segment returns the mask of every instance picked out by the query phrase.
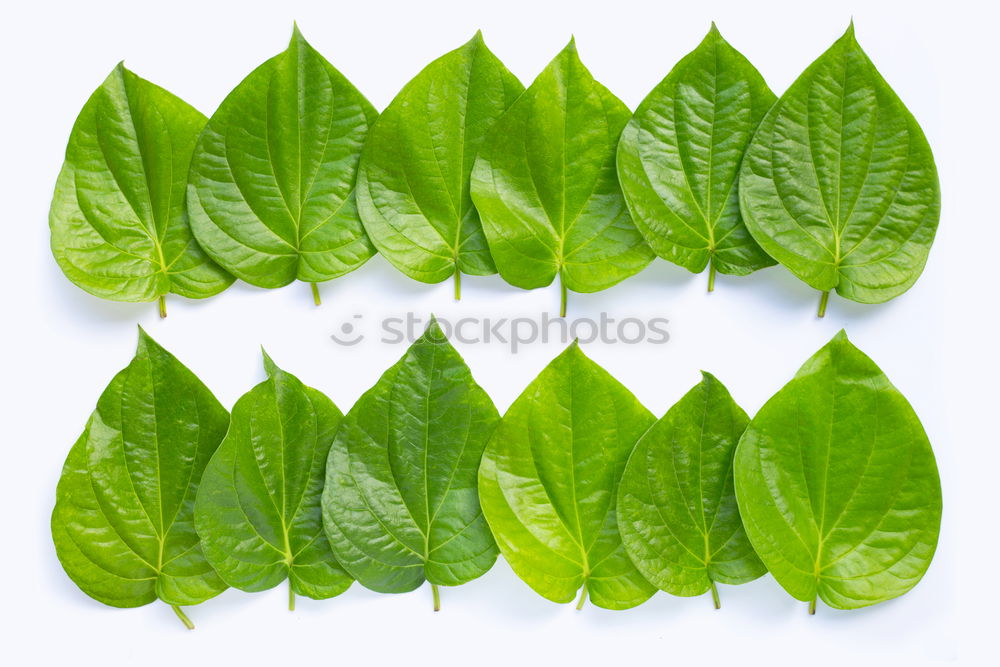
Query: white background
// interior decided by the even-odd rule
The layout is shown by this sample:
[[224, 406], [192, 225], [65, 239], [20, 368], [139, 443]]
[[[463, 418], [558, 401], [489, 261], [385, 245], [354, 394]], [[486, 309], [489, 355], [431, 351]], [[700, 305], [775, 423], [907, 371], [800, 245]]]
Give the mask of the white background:
[[[0, 12], [0, 136], [2, 361], [1, 511], [0, 656], [6, 664], [305, 664], [715, 664], [981, 664], [995, 629], [997, 388], [995, 257], [998, 177], [997, 10], [994, 2], [782, 2], [608, 1], [378, 2], [101, 2], [5, 3]], [[160, 322], [154, 306], [103, 302], [68, 283], [48, 252], [47, 208], [72, 122], [88, 96], [118, 61], [209, 113], [252, 68], [285, 47], [294, 18], [312, 44], [353, 81], [380, 110], [421, 67], [483, 29], [487, 43], [526, 85], [575, 33], [583, 61], [632, 108], [699, 41], [714, 18], [725, 37], [757, 66], [778, 94], [844, 30], [853, 14], [860, 42], [924, 128], [936, 155], [943, 189], [942, 224], [925, 272], [912, 291], [886, 305], [864, 306], [833, 297], [825, 320], [815, 319], [817, 295], [777, 266], [740, 280], [720, 275], [715, 294], [705, 294], [705, 280], [658, 259], [645, 272], [601, 294], [571, 296], [570, 317], [667, 317], [671, 339], [666, 345], [587, 345], [584, 350], [624, 382], [658, 416], [699, 380], [699, 368], [716, 373], [750, 414], [787, 381], [802, 362], [842, 327], [877, 362], [915, 406], [936, 450], [944, 489], [945, 511], [938, 553], [923, 582], [900, 599], [861, 611], [839, 612], [822, 606], [813, 618], [768, 576], [742, 587], [722, 587], [723, 609], [715, 613], [708, 598], [675, 598], [662, 593], [634, 611], [575, 610], [545, 601], [516, 578], [502, 560], [483, 578], [443, 593], [443, 611], [433, 614], [429, 589], [398, 596], [377, 595], [358, 587], [325, 603], [301, 600], [297, 612], [286, 612], [284, 588], [253, 596], [232, 590], [188, 612], [199, 628], [188, 633], [164, 604], [124, 611], [105, 607], [83, 595], [60, 570], [47, 527], [61, 463], [108, 380], [132, 358], [138, 322], [201, 377], [227, 407], [262, 377], [258, 348], [262, 343], [279, 363], [328, 395], [345, 411], [405, 349], [375, 341], [375, 320], [404, 313], [535, 318], [558, 307], [557, 288], [523, 292], [492, 278], [466, 278], [462, 302], [451, 302], [451, 284], [429, 286], [410, 281], [377, 257], [355, 273], [323, 286], [324, 306], [315, 309], [304, 284], [267, 292], [240, 284], [204, 303], [169, 298], [170, 317]], [[502, 412], [563, 345], [532, 344], [514, 356], [503, 344], [457, 346]], [[347, 320], [368, 328], [370, 337], [352, 349], [338, 346], [328, 338]]]

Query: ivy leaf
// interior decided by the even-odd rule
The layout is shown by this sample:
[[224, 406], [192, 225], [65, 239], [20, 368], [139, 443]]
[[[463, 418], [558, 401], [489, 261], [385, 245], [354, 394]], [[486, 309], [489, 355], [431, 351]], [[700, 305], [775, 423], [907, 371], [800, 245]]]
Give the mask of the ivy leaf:
[[234, 279], [210, 260], [193, 239], [185, 206], [186, 175], [193, 150], [206, 119], [202, 114], [171, 93], [139, 77], [119, 64], [85, 104], [73, 127], [50, 210], [51, 247], [57, 263], [72, 283], [101, 298], [131, 302], [159, 301], [161, 316], [165, 316], [165, 294], [172, 293], [191, 298], [206, 298], [225, 290]]
[[631, 115], [627, 107], [591, 75], [580, 60], [573, 40], [544, 70], [491, 129], [477, 157], [472, 176], [472, 198], [480, 213], [489, 247], [501, 276], [511, 284], [528, 290], [549, 285], [558, 275], [562, 291], [561, 313], [565, 315], [566, 290], [593, 292], [603, 290], [642, 270], [654, 257], [630, 218], [615, 171], [615, 152], [620, 135]]
[[327, 454], [343, 414], [323, 393], [302, 384], [296, 377], [277, 368], [265, 352], [265, 366], [270, 376], [235, 403], [228, 433], [205, 470], [195, 504], [195, 520], [206, 557], [227, 585], [250, 592], [270, 589], [287, 579], [289, 583], [289, 609], [294, 609], [295, 593], [319, 600], [343, 593], [354, 581], [334, 559], [322, 529], [321, 498]]
[[473, 160], [489, 129], [524, 89], [520, 82], [486, 46], [479, 32], [470, 42], [432, 62], [404, 87], [375, 123], [362, 153], [358, 185], [358, 208], [367, 231], [380, 253], [402, 272], [416, 280], [436, 284], [454, 275], [456, 300], [460, 294], [460, 274], [489, 275], [497, 272], [469, 193]]
[[308, 44], [296, 27], [287, 50], [258, 67], [229, 94], [205, 127], [194, 155], [188, 186], [192, 228], [200, 244], [220, 264], [238, 278], [258, 287], [277, 288], [298, 280], [312, 283], [314, 298], [319, 302], [317, 283], [339, 277], [361, 266], [376, 252], [361, 225], [354, 192], [358, 160], [368, 129], [378, 115], [372, 106], [348, 80]]
[[436, 611], [439, 607], [438, 585], [456, 586], [481, 576], [493, 566], [498, 550], [481, 511], [477, 487], [477, 472], [482, 453], [500, 417], [489, 397], [474, 381], [459, 353], [448, 343], [435, 320], [427, 330], [357, 403], [347, 414], [330, 451], [323, 500], [324, 525], [334, 553], [347, 571], [366, 587], [379, 592], [400, 593], [414, 590], [426, 580], [431, 584]]
[[570, 602], [580, 590], [578, 608], [582, 608], [587, 596], [599, 607], [624, 610], [645, 602], [656, 590], [628, 559], [619, 531], [616, 513], [617, 487], [627, 460], [638, 439], [655, 420], [636, 398], [607, 372], [584, 355], [575, 342], [547, 366], [513, 403], [487, 446], [478, 478], [483, 509], [503, 556], [520, 578], [546, 599], [561, 603]]
[[741, 220], [736, 184], [743, 155], [757, 126], [776, 99], [757, 69], [740, 53], [724, 40], [713, 22], [710, 32], [696, 49], [683, 58], [641, 103], [621, 136], [617, 161], [619, 178], [635, 224], [657, 255], [697, 274], [709, 267], [709, 291], [713, 291], [715, 272], [741, 276], [776, 263], [757, 245]]
[[735, 462], [735, 488], [746, 531], [758, 555], [781, 586], [796, 599], [809, 602], [813, 614], [817, 598], [838, 609], [859, 608], [897, 597], [914, 587], [929, 566], [938, 538], [942, 510], [940, 481], [930, 443], [912, 407], [871, 359], [849, 342], [843, 330], [801, 367], [795, 378], [770, 399], [753, 420], [738, 445]]
[[842, 38], [806, 69], [768, 113], [755, 134], [743, 164], [739, 184], [741, 208], [748, 228], [762, 248], [807, 284], [822, 292], [819, 315], [823, 316], [830, 290], [859, 303], [882, 303], [910, 288], [922, 272], [936, 231], [940, 212], [940, 188], [930, 146], [916, 121], [876, 69], [857, 42], [852, 24]]
[[201, 474], [226, 432], [230, 416], [195, 375], [141, 330], [137, 352], [132, 362], [115, 377], [101, 396], [84, 432], [68, 455], [57, 490], [51, 526], [58, 558], [71, 579], [92, 598], [115, 607], [138, 607], [159, 599], [171, 606], [188, 627], [193, 627], [179, 607], [201, 603], [227, 588], [205, 558], [194, 524], [193, 507]]
[[737, 405], [723, 385], [712, 375], [703, 372], [703, 379], [642, 436], [629, 460], [619, 487], [619, 526], [627, 552], [641, 573], [658, 588], [677, 596], [696, 596], [711, 590], [716, 609], [720, 606], [716, 583], [743, 584], [761, 576], [767, 571], [749, 543], [739, 515], [733, 484], [733, 458], [737, 444], [749, 421], [745, 412]]

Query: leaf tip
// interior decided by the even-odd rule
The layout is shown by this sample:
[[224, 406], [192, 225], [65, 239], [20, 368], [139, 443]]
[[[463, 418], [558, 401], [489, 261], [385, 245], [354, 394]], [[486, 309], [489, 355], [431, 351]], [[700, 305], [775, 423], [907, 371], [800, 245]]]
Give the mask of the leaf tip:
[[448, 342], [447, 336], [444, 333], [435, 315], [431, 313], [428, 324], [422, 337], [424, 339], [434, 343]]
[[298, 25], [297, 21], [293, 21], [293, 28], [292, 35], [290, 41], [290, 48], [296, 44], [309, 45]]
[[856, 42], [855, 26], [854, 21], [852, 16], [849, 22], [849, 24], [843, 36], [843, 39], [851, 41]]
[[151, 349], [163, 349], [145, 330], [141, 325], [138, 325], [138, 333], [137, 354], [141, 354], [142, 352]]
[[710, 23], [710, 29], [707, 35], [717, 38], [722, 36], [714, 20]]
[[577, 357], [588, 358], [581, 348], [578, 338], [575, 338], [557, 358], [566, 358]]
[[717, 378], [711, 373], [705, 370], [701, 370], [701, 380], [702, 384], [712, 384], [718, 382]]
[[266, 373], [269, 377], [275, 374], [279, 370], [280, 370], [262, 344], [261, 346], [261, 352], [263, 365]]

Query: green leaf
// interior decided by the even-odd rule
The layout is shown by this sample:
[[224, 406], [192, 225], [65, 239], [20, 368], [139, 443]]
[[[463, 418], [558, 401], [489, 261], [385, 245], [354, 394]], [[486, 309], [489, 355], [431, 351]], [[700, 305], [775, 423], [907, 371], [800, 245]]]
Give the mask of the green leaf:
[[942, 510], [940, 481], [930, 443], [912, 407], [871, 359], [850, 343], [842, 331], [799, 369], [797, 376], [768, 401], [752, 421], [736, 449], [735, 486], [740, 510], [752, 545], [775, 579], [796, 599], [810, 601], [813, 612], [817, 598], [838, 609], [859, 608], [900, 596], [915, 586], [930, 564], [938, 538]]
[[715, 272], [742, 276], [775, 263], [753, 240], [741, 219], [736, 185], [741, 161], [755, 129], [776, 99], [755, 67], [723, 38], [714, 25], [698, 47], [682, 59], [642, 102], [621, 136], [617, 161], [619, 178], [634, 222], [656, 254], [697, 274], [709, 266], [709, 291], [713, 289]]
[[73, 127], [50, 210], [51, 247], [57, 263], [71, 281], [89, 293], [108, 299], [132, 302], [149, 302], [173, 293], [190, 298], [204, 298], [219, 293], [232, 283], [233, 278], [211, 261], [193, 240], [185, 207], [185, 186], [188, 167], [197, 139], [206, 121], [202, 114], [171, 93], [139, 77], [119, 64], [87, 101]]
[[739, 184], [741, 207], [747, 227], [762, 248], [807, 284], [823, 292], [821, 317], [829, 290], [860, 303], [882, 303], [912, 287], [922, 271], [936, 231], [940, 210], [940, 191], [936, 169], [927, 140], [916, 121], [875, 68], [856, 40], [852, 23], [846, 34], [805, 70], [767, 114], [754, 137], [743, 164]]
[[230, 415], [191, 371], [141, 331], [134, 361], [118, 373], [101, 396], [82, 436], [71, 449], [58, 485], [51, 526], [58, 558], [71, 579], [89, 596], [114, 607], [138, 607], [158, 599], [170, 605], [187, 622], [177, 606], [198, 604], [218, 594], [227, 587], [205, 559], [194, 524], [193, 507], [201, 474], [225, 434]]
[[296, 377], [277, 368], [265, 353], [265, 364], [269, 377], [235, 403], [228, 433], [204, 473], [195, 504], [195, 521], [207, 559], [228, 585], [249, 592], [267, 590], [289, 579], [289, 606], [293, 609], [295, 593], [319, 600], [343, 593], [354, 581], [335, 560], [322, 529], [321, 497], [327, 456], [342, 415], [332, 401], [318, 391], [302, 384]]
[[472, 197], [480, 213], [489, 246], [501, 276], [511, 284], [528, 290], [548, 285], [558, 276], [565, 291], [594, 292], [610, 287], [643, 269], [654, 256], [631, 220], [615, 172], [615, 153], [619, 137], [631, 114], [626, 106], [594, 78], [581, 62], [572, 40], [495, 124], [479, 152], [472, 174]]
[[362, 154], [358, 185], [358, 205], [365, 228], [381, 254], [406, 275], [421, 282], [436, 283], [455, 275], [456, 298], [459, 292], [460, 274], [489, 275], [497, 272], [470, 196], [470, 181], [473, 161], [488, 131], [524, 88], [485, 44], [479, 32], [470, 42], [432, 62], [405, 86], [374, 124]]
[[346, 570], [363, 585], [378, 592], [401, 593], [417, 589], [425, 579], [431, 583], [437, 608], [437, 585], [455, 586], [475, 579], [490, 569], [497, 558], [497, 548], [482, 514], [477, 489], [477, 471], [485, 445], [500, 418], [487, 393], [475, 383], [459, 353], [448, 343], [435, 320], [412, 346], [348, 412], [330, 451], [323, 501], [324, 523], [333, 551]]
[[627, 460], [637, 441], [655, 419], [622, 384], [588, 358], [575, 343], [550, 363], [511, 405], [488, 445], [480, 468], [479, 483], [483, 510], [504, 557], [519, 577], [545, 598], [560, 603], [570, 602], [582, 587], [579, 603], [581, 608], [588, 594], [595, 605], [609, 609], [626, 609], [642, 603], [656, 590], [639, 572], [625, 553], [616, 518], [617, 487]]
[[277, 288], [298, 280], [315, 283], [333, 279], [359, 267], [376, 252], [360, 223], [354, 192], [358, 160], [368, 129], [378, 114], [356, 88], [305, 41], [296, 27], [287, 50], [258, 67], [229, 94], [207, 124], [194, 155], [188, 186], [192, 228], [199, 242], [217, 262], [239, 278], [258, 287]]
[[716, 583], [742, 584], [762, 576], [766, 570], [749, 543], [739, 515], [733, 484], [733, 459], [737, 444], [749, 421], [747, 415], [734, 401], [724, 386], [710, 374], [703, 372], [703, 379], [646, 432], [639, 441], [628, 462], [619, 487], [619, 526], [627, 552], [641, 573], [658, 588], [677, 596], [696, 596], [711, 590], [716, 608], [720, 606]]

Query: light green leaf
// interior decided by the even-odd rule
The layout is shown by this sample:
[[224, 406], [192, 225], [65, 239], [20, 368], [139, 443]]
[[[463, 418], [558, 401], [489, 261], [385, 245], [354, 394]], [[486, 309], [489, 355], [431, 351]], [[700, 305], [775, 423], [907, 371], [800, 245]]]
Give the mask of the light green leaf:
[[559, 603], [571, 602], [580, 589], [579, 607], [588, 595], [595, 605], [609, 609], [626, 609], [642, 603], [656, 591], [627, 557], [619, 531], [616, 513], [617, 487], [627, 460], [637, 441], [655, 419], [622, 384], [588, 358], [575, 343], [549, 364], [513, 403], [488, 444], [480, 469], [479, 482], [483, 510], [504, 557], [519, 577], [545, 598]]
[[844, 36], [805, 70], [767, 114], [748, 149], [739, 181], [741, 208], [747, 227], [762, 248], [807, 284], [823, 292], [819, 316], [823, 316], [829, 290], [860, 303], [883, 303], [909, 289], [921, 274], [936, 231], [940, 210], [940, 188], [931, 150], [917, 122], [875, 68], [857, 42], [852, 24]]
[[487, 240], [500, 275], [511, 284], [528, 290], [548, 285], [558, 276], [562, 284], [564, 312], [566, 291], [595, 292], [610, 287], [643, 269], [654, 256], [631, 220], [615, 172], [615, 153], [619, 137], [631, 114], [626, 106], [594, 78], [581, 62], [572, 40], [490, 130], [477, 158], [472, 175], [472, 198], [480, 213]]
[[85, 104], [72, 130], [50, 210], [51, 247], [57, 263], [70, 280], [89, 293], [108, 299], [133, 302], [161, 301], [161, 314], [165, 314], [162, 297], [170, 292], [191, 298], [204, 298], [222, 292], [234, 280], [204, 254], [192, 237], [185, 205], [185, 183], [192, 152], [206, 120], [202, 114], [172, 94], [139, 77], [119, 64]]
[[641, 573], [660, 589], [677, 596], [696, 596], [711, 590], [717, 609], [720, 605], [716, 583], [742, 584], [760, 577], [766, 570], [749, 543], [739, 515], [733, 484], [733, 458], [737, 444], [749, 421], [747, 415], [734, 401], [724, 386], [710, 374], [703, 372], [703, 379], [642, 436], [629, 460], [619, 487], [619, 526], [627, 552]]
[[141, 331], [135, 359], [117, 375], [101, 396], [85, 430], [69, 454], [57, 490], [51, 525], [57, 554], [67, 574], [87, 595], [114, 607], [137, 607], [159, 599], [173, 607], [186, 624], [190, 624], [177, 606], [199, 604], [227, 588], [205, 558], [194, 524], [193, 507], [201, 474], [225, 434], [229, 421], [228, 413], [193, 373]]
[[364, 264], [375, 251], [360, 222], [354, 194], [358, 160], [368, 129], [378, 114], [354, 86], [307, 43], [296, 27], [287, 50], [258, 67], [229, 94], [207, 124], [194, 155], [188, 186], [192, 228], [199, 242], [214, 259], [241, 280], [260, 287], [273, 288], [286, 285], [297, 279], [316, 284], [345, 274]]
[[301, 383], [296, 377], [277, 368], [265, 353], [265, 364], [269, 377], [237, 401], [234, 407], [229, 431], [205, 471], [195, 503], [195, 522], [206, 558], [228, 585], [249, 592], [267, 590], [289, 579], [289, 606], [294, 609], [294, 594], [320, 599], [336, 596], [349, 588], [353, 580], [336, 561], [323, 534], [321, 498], [327, 456], [342, 414], [324, 394]]
[[485, 44], [479, 32], [470, 42], [432, 62], [406, 85], [375, 123], [362, 153], [358, 185], [358, 205], [365, 228], [378, 249], [397, 269], [419, 282], [438, 283], [454, 275], [456, 298], [459, 294], [461, 273], [480, 276], [497, 273], [477, 213], [470, 196], [470, 181], [474, 158], [488, 131], [524, 88]]
[[941, 520], [941, 486], [930, 443], [912, 407], [869, 357], [852, 345], [842, 331], [799, 369], [794, 379], [773, 396], [754, 418], [738, 445], [735, 463], [735, 486], [739, 507], [752, 545], [775, 579], [796, 599], [809, 601], [813, 612], [817, 597], [836, 609], [854, 609], [894, 598], [910, 590], [923, 576], [935, 551]]
[[482, 452], [500, 417], [488, 395], [476, 384], [458, 352], [447, 341], [434, 320], [422, 337], [362, 396], [346, 416], [330, 452], [323, 501], [324, 523], [333, 551], [346, 570], [363, 585], [378, 592], [399, 593], [415, 590], [426, 580], [431, 583], [437, 608], [438, 585], [455, 586], [475, 579], [490, 569], [497, 558], [497, 548], [482, 513], [477, 488], [477, 472]]
[[642, 102], [623, 132], [618, 148], [618, 175], [634, 222], [656, 254], [697, 274], [709, 267], [709, 292], [713, 289], [715, 272], [742, 276], [775, 263], [753, 240], [740, 217], [737, 181], [743, 155], [757, 126], [776, 99], [755, 67], [723, 38], [714, 25], [696, 49], [684, 57]]

